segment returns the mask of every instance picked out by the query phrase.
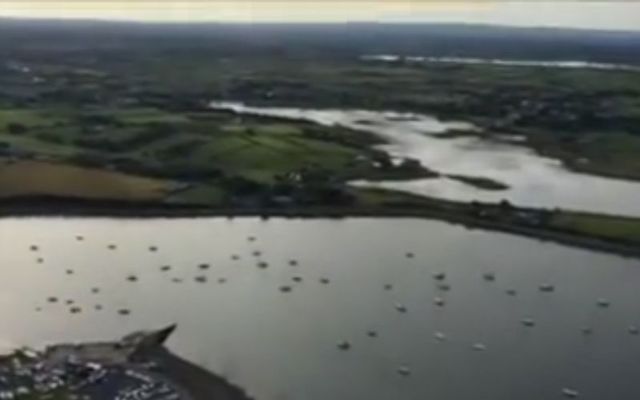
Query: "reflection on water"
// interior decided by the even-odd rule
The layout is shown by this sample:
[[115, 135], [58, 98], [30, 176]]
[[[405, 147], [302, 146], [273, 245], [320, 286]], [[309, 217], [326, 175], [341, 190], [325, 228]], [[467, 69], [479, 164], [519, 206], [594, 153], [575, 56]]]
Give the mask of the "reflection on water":
[[530, 60], [495, 59], [460, 57], [437, 57], [409, 56], [403, 57], [396, 55], [366, 55], [361, 57], [362, 60], [367, 61], [389, 62], [391, 63], [400, 62], [423, 63], [461, 64], [472, 65], [487, 65], [544, 68], [577, 69], [586, 69], [628, 71], [640, 71], [640, 67], [623, 64], [604, 63], [574, 60], [556, 61]]
[[[0, 310], [3, 319], [0, 343], [39, 345], [56, 341], [118, 337], [132, 330], [160, 327], [177, 321], [179, 329], [169, 346], [181, 354], [240, 383], [260, 399], [459, 399], [530, 400], [561, 398], [561, 388], [577, 389], [584, 398], [630, 400], [640, 398], [640, 386], [636, 377], [640, 364], [640, 339], [629, 328], [640, 323], [639, 262], [496, 233], [466, 229], [439, 222], [404, 219], [295, 220], [219, 219], [133, 220], [39, 219], [5, 219], [0, 221]], [[71, 299], [83, 312], [72, 315], [66, 301]], [[351, 344], [350, 350], [340, 350], [337, 345], [344, 340]], [[597, 305], [600, 297], [610, 302], [609, 308]], [[118, 309], [131, 309], [131, 315], [118, 315]], [[292, 287], [291, 292], [280, 292], [283, 285]], [[206, 282], [195, 281], [197, 276], [207, 276]], [[61, 301], [48, 303], [52, 295]]]
[[376, 186], [407, 191], [414, 193], [455, 200], [499, 201], [506, 198], [518, 205], [526, 206], [570, 209], [621, 215], [640, 216], [640, 183], [572, 172], [563, 167], [559, 161], [539, 156], [525, 147], [470, 137], [444, 139], [433, 136], [451, 130], [467, 130], [476, 128], [465, 122], [444, 122], [428, 116], [387, 112], [340, 110], [313, 110], [289, 108], [262, 108], [250, 107], [237, 103], [225, 103], [213, 102], [212, 107], [254, 114], [309, 120], [326, 125], [339, 124], [350, 128], [373, 132], [389, 140], [390, 144], [381, 147], [395, 156], [416, 158], [429, 168], [445, 173], [487, 177], [508, 184], [511, 189], [504, 191], [488, 191], [446, 178], [387, 182], [365, 183], [369, 186]]

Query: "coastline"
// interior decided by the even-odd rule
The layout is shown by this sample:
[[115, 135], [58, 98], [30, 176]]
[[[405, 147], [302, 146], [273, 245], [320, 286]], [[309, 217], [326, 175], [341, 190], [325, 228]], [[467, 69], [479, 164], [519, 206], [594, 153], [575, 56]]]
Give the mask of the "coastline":
[[[134, 332], [118, 340], [59, 344], [49, 346], [43, 351], [37, 351], [26, 348], [18, 349], [13, 353], [0, 358], [0, 388], [4, 389], [3, 398], [33, 399], [38, 400], [57, 398], [94, 398], [98, 400], [108, 400], [114, 398], [157, 398], [183, 400], [249, 400], [253, 399], [241, 388], [231, 383], [226, 379], [178, 356], [165, 347], [165, 343], [176, 329], [176, 324], [160, 330]], [[15, 377], [22, 377], [17, 383]]]
[[[99, 217], [120, 219], [189, 218], [223, 217], [230, 218], [240, 217], [306, 219], [386, 218], [413, 218], [438, 220], [475, 229], [502, 232], [589, 250], [640, 259], [640, 245], [632, 241], [618, 241], [596, 236], [579, 234], [569, 230], [553, 229], [509, 223], [493, 218], [480, 218], [468, 213], [472, 205], [427, 198], [420, 199], [425, 203], [397, 202], [381, 205], [325, 206], [255, 207], [251, 208], [209, 207], [201, 205], [192, 205], [115, 201], [102, 201], [45, 197], [0, 199], [0, 218], [58, 217], [81, 218]], [[512, 208], [524, 212], [542, 212], [546, 210]]]
[[[452, 129], [444, 133], [432, 135], [444, 140], [459, 137], [471, 137], [508, 143], [526, 148], [534, 152], [539, 156], [559, 160], [568, 171], [599, 177], [634, 182], [640, 182], [640, 175], [634, 172], [626, 171], [614, 171], [599, 165], [584, 165], [579, 163], [577, 159], [558, 152], [536, 141], [535, 136], [531, 136], [532, 132], [545, 131], [538, 128], [530, 128], [524, 129], [511, 126], [502, 129], [498, 135], [490, 133], [496, 129], [483, 117], [466, 114], [460, 111], [449, 109], [433, 109], [427, 114], [443, 121], [466, 121], [480, 128], [476, 130], [464, 130]], [[276, 101], [271, 100], [267, 103], [250, 98], [238, 98], [228, 103], [238, 102], [251, 107], [264, 107], [311, 108], [321, 110], [333, 110], [339, 107], [333, 104], [314, 103], [310, 101], [303, 101], [293, 102], [284, 100]], [[424, 109], [417, 107], [413, 107], [405, 105], [401, 107], [387, 107], [383, 105], [369, 106], [368, 110], [380, 112], [390, 112], [402, 114], [424, 114]], [[290, 118], [279, 116], [267, 116], [274, 119], [286, 121], [309, 122], [303, 118]], [[505, 141], [501, 136], [522, 136], [524, 140], [516, 142]], [[342, 105], [338, 108], [345, 110], [356, 111], [363, 110], [363, 107]], [[219, 111], [226, 111], [233, 114], [243, 116], [243, 112], [225, 108], [213, 108]], [[382, 145], [385, 140], [378, 135], [374, 135], [382, 140]]]
[[163, 366], [163, 371], [170, 379], [174, 383], [181, 387], [185, 388], [193, 400], [252, 400], [252, 398], [241, 388], [232, 384], [223, 377], [215, 374], [191, 362], [176, 355], [163, 346], [153, 350], [152, 354], [148, 355], [149, 360]]

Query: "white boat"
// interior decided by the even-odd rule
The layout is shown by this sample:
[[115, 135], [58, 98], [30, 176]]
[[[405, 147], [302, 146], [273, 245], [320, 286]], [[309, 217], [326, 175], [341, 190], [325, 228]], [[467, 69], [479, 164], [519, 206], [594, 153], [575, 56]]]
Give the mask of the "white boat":
[[563, 388], [562, 390], [562, 394], [564, 397], [571, 398], [575, 398], [579, 397], [579, 392], [576, 390], [567, 388]]
[[438, 341], [445, 341], [446, 339], [446, 335], [444, 333], [440, 332], [435, 332], [434, 334], [434, 338]]
[[475, 351], [484, 351], [488, 348], [482, 343], [475, 343], [474, 345], [473, 343], [472, 349]]

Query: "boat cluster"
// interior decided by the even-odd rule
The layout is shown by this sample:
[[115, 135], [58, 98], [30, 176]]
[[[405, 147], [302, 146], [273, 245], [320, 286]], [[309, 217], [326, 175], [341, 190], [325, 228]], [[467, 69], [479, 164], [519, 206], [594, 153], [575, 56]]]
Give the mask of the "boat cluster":
[[[452, 290], [452, 286], [445, 271], [437, 271], [432, 273], [432, 278], [438, 295], [433, 298], [433, 305], [439, 308], [445, 308], [447, 304], [446, 293]], [[201, 272], [192, 279], [197, 283], [204, 284], [208, 282], [207, 272], [211, 269], [211, 264], [203, 262], [195, 265], [195, 270]], [[304, 281], [304, 277], [298, 274], [291, 277], [291, 284], [283, 284], [278, 287], [279, 291], [283, 293], [292, 292], [296, 286]], [[270, 267], [269, 263], [263, 259], [263, 251], [256, 249], [250, 251], [249, 256], [256, 259], [256, 265], [258, 269], [266, 269]], [[497, 277], [496, 272], [487, 271], [480, 274], [480, 278], [488, 284], [496, 283]], [[538, 286], [539, 293], [552, 293], [556, 291], [556, 285], [545, 281]], [[352, 350], [354, 346], [351, 341], [344, 339], [337, 343], [337, 348], [341, 351], [346, 352]], [[403, 377], [408, 377], [412, 375], [412, 369], [406, 365], [399, 365], [396, 370], [397, 374]], [[470, 342], [470, 350], [477, 352], [483, 352], [488, 350], [488, 346], [481, 342]], [[533, 328], [537, 325], [535, 320], [529, 315], [520, 320], [521, 325], [526, 328]], [[69, 313], [77, 314], [82, 312], [82, 308], [75, 304], [74, 300], [69, 299], [64, 303], [69, 306]], [[409, 312], [409, 307], [401, 302], [395, 301], [392, 306], [398, 313], [405, 314]], [[576, 389], [564, 388], [561, 392], [564, 397], [575, 398], [580, 395]], [[437, 330], [432, 334], [436, 342], [443, 342], [448, 340], [447, 334]], [[604, 298], [599, 298], [594, 302], [597, 307], [605, 309], [611, 306], [610, 301]], [[167, 264], [159, 266], [159, 272], [168, 274], [173, 270], [172, 266]], [[366, 336], [373, 339], [379, 337], [380, 333], [376, 329], [371, 329], [366, 332]], [[57, 384], [55, 380], [38, 379], [37, 381], [52, 388]], [[139, 277], [134, 274], [125, 275], [125, 280], [131, 283], [139, 282]], [[628, 332], [633, 335], [640, 335], [640, 328], [632, 325], [628, 327]], [[394, 283], [384, 283], [381, 288], [385, 291], [390, 292], [394, 290]], [[122, 316], [130, 315], [131, 310], [127, 308], [120, 308], [116, 312]], [[581, 331], [584, 335], [593, 335], [593, 329], [589, 327], [583, 327]], [[518, 295], [518, 290], [511, 288], [506, 290], [506, 294], [513, 297]], [[286, 262], [291, 267], [299, 267], [299, 260], [291, 259]], [[56, 303], [61, 302], [57, 296], [48, 296], [47, 303]], [[328, 285], [332, 281], [327, 277], [321, 277], [317, 280], [324, 285]], [[119, 248], [115, 243], [105, 245], [107, 249], [114, 252]], [[149, 245], [148, 251], [154, 253], [159, 252], [159, 247], [155, 245]], [[416, 256], [413, 252], [405, 252], [405, 258], [413, 260]], [[177, 283], [183, 283], [185, 278], [173, 277], [170, 282]], [[30, 245], [30, 251], [36, 253], [40, 251], [40, 247], [36, 245]], [[230, 257], [233, 262], [241, 259], [241, 255], [233, 253]], [[9, 399], [6, 393], [0, 390], [0, 400]], [[92, 294], [100, 293], [100, 287], [94, 287], [90, 289]], [[222, 285], [227, 282], [227, 278], [221, 277], [216, 281]], [[94, 309], [98, 311], [103, 309], [102, 304], [95, 304]], [[250, 236], [248, 240], [252, 245], [257, 240], [254, 236]], [[66, 275], [74, 275], [74, 269], [66, 269]], [[43, 257], [38, 257], [36, 261], [40, 264], [44, 262]], [[84, 237], [78, 236], [77, 241], [84, 241]], [[0, 372], [0, 389], [3, 381]], [[25, 395], [23, 388], [18, 395]], [[34, 390], [27, 387], [27, 390]]]
[[[432, 272], [432, 278], [435, 284], [435, 287], [441, 294], [433, 298], [433, 304], [439, 308], [443, 307], [447, 304], [444, 294], [452, 289], [452, 285], [447, 280], [447, 274], [443, 271]], [[560, 394], [567, 398], [577, 398], [581, 395], [577, 390], [570, 388], [562, 388]], [[538, 286], [539, 293], [552, 293], [556, 291], [556, 285], [549, 283], [543, 283]], [[487, 283], [491, 283], [497, 281], [497, 274], [493, 272], [483, 272], [480, 277]], [[342, 351], [348, 351], [354, 348], [353, 343], [347, 340], [342, 340], [337, 343], [337, 348]], [[470, 349], [476, 352], [485, 352], [489, 347], [484, 343], [476, 342], [471, 344]], [[401, 376], [406, 377], [411, 376], [412, 372], [409, 366], [402, 365], [395, 371]], [[521, 325], [527, 328], [532, 328], [536, 326], [536, 321], [530, 317], [525, 317], [520, 320]], [[599, 298], [594, 302], [597, 307], [605, 309], [611, 307], [611, 302], [604, 298]], [[408, 306], [400, 302], [395, 302], [393, 305], [395, 310], [399, 313], [404, 314], [409, 312]], [[448, 336], [444, 332], [436, 331], [433, 335], [436, 342], [443, 342], [448, 340]], [[628, 329], [628, 333], [634, 335], [640, 335], [640, 328], [632, 324]], [[518, 290], [510, 288], [505, 291], [508, 296], [518, 296]], [[371, 338], [375, 338], [379, 336], [379, 332], [374, 330], [369, 330], [366, 335]], [[584, 335], [589, 335], [593, 333], [593, 329], [589, 327], [583, 327], [581, 331]], [[392, 291], [395, 286], [391, 283], [385, 283], [382, 288], [386, 291]], [[404, 257], [411, 259], [415, 257], [415, 253], [407, 252]]]

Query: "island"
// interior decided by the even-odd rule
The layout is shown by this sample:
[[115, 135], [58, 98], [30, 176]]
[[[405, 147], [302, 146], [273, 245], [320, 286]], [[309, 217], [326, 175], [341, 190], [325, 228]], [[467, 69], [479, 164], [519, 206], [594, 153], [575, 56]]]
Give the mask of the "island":
[[213, 400], [250, 400], [249, 396], [242, 390], [224, 379], [173, 354], [163, 345], [177, 327], [173, 325], [156, 331], [145, 331], [132, 333], [117, 341], [58, 345], [50, 346], [41, 352], [28, 349], [20, 349], [9, 355], [0, 357], [0, 398], [22, 400], [64, 400], [88, 398], [95, 400]]

